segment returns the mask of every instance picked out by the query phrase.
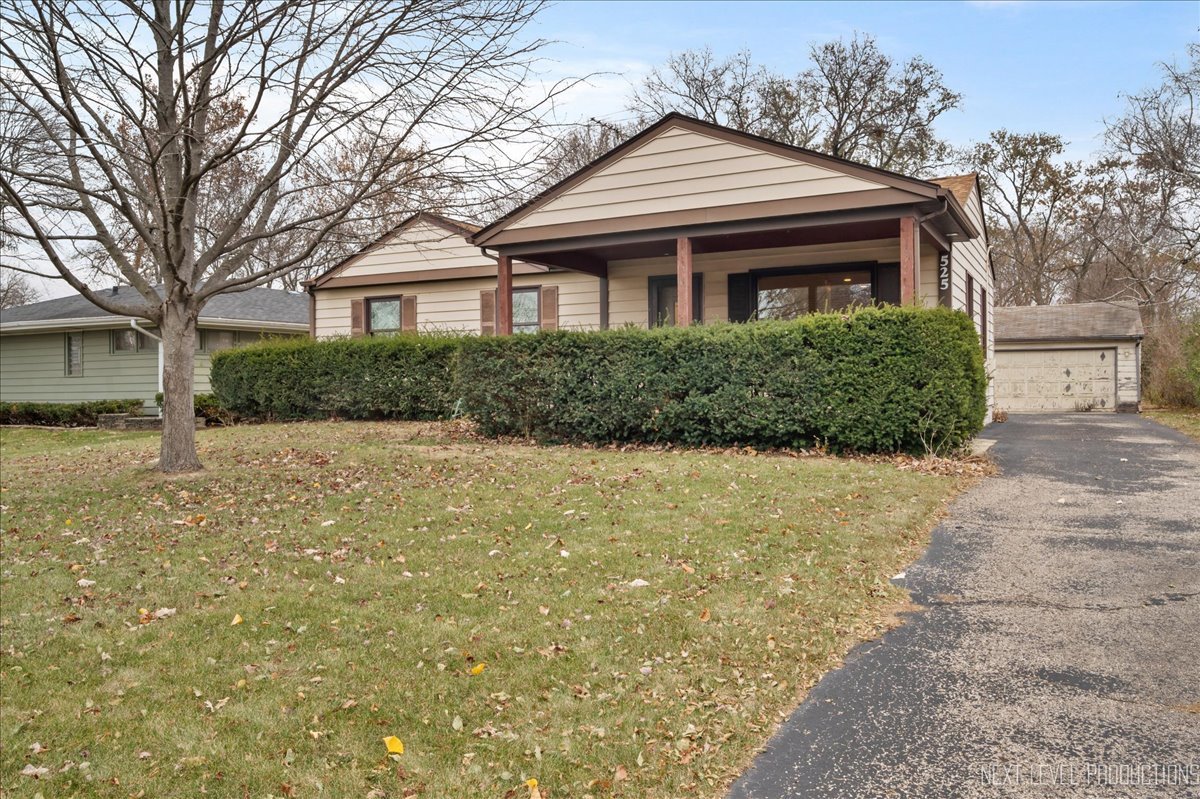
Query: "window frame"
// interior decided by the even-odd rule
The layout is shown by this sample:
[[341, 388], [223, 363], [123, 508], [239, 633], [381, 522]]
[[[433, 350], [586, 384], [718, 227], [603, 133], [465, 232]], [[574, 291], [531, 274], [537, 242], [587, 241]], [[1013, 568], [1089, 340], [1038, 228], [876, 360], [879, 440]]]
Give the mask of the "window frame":
[[239, 340], [237, 330], [214, 329], [204, 328], [199, 331], [200, 337], [200, 351], [207, 353], [217, 352], [222, 350], [215, 350], [210, 343], [210, 336], [214, 333], [228, 333], [232, 336], [232, 341], [229, 347], [221, 349], [232, 349], [238, 346]]
[[[363, 297], [363, 331], [365, 335], [372, 336], [377, 334], [382, 335], [398, 335], [404, 331], [404, 320], [403, 295], [384, 295]], [[377, 330], [371, 325], [371, 310], [372, 304], [377, 303], [393, 302], [397, 303], [397, 317], [398, 325], [395, 329], [390, 328]]]
[[[647, 285], [648, 313], [647, 319], [649, 328], [663, 327], [676, 325], [673, 318], [669, 324], [658, 320], [657, 309], [660, 304], [659, 300], [662, 289], [668, 287], [677, 287], [677, 275], [673, 274], [649, 276]], [[692, 324], [703, 324], [703, 273], [693, 272], [693, 305]]]
[[[109, 330], [109, 336], [110, 354], [121, 356], [136, 354], [147, 348], [144, 335], [139, 331], [133, 328], [118, 328]], [[133, 349], [117, 349], [116, 344], [117, 336], [130, 333], [131, 331], [134, 336], [134, 345]]]
[[965, 285], [966, 307], [965, 311], [974, 324], [976, 320], [975, 307], [975, 284], [974, 277], [969, 271], [966, 276]]
[[[84, 342], [85, 336], [82, 330], [64, 332], [64, 376], [70, 378], [84, 376]], [[78, 371], [71, 371], [71, 338], [77, 335], [79, 343], [79, 366]]]
[[[528, 286], [512, 287], [512, 294], [514, 298], [518, 294], [534, 294], [536, 301], [536, 321], [534, 322], [536, 329], [532, 331], [528, 330], [518, 330], [518, 325], [515, 314], [516, 304], [512, 303], [512, 308], [514, 312], [512, 330], [513, 334], [528, 334], [532, 332], [539, 332], [542, 328], [542, 288], [539, 284], [538, 286]], [[530, 326], [526, 323], [525, 327]]]
[[759, 289], [758, 285], [760, 277], [769, 277], [799, 275], [826, 274], [842, 272], [868, 272], [870, 276], [870, 295], [872, 304], [878, 304], [880, 262], [876, 261], [850, 262], [809, 266], [795, 266], [749, 270], [750, 282], [751, 320], [758, 320], [759, 308], [758, 301]]

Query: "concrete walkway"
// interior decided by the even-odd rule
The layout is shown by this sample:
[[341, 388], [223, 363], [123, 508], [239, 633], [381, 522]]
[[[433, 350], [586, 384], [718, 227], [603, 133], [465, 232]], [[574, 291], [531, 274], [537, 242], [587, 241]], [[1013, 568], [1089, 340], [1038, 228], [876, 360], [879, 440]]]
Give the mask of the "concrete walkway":
[[923, 609], [880, 640], [863, 645], [816, 686], [729, 795], [737, 799], [916, 797], [1200, 797], [1200, 447], [1175, 431], [1134, 415], [1066, 414], [1015, 417], [986, 431], [1003, 475], [989, 479], [956, 501], [924, 557], [907, 571], [907, 586]]

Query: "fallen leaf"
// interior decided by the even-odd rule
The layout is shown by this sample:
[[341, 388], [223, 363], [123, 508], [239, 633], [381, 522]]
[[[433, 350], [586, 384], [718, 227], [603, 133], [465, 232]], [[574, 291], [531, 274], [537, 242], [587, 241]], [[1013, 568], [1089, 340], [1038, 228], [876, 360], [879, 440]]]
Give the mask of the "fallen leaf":
[[487, 664], [482, 662], [472, 667], [470, 671], [471, 675], [476, 676], [480, 675], [486, 668]]
[[40, 779], [49, 774], [49, 769], [44, 767], [35, 766], [32, 764], [26, 764], [20, 773], [22, 776], [29, 777], [36, 779]]
[[243, 623], [244, 619], [240, 614], [235, 614], [231, 622], [230, 626], [238, 625]]
[[628, 773], [626, 768], [624, 765], [620, 765], [615, 769], [614, 780], [617, 781], [624, 781], [628, 779]]
[[707, 622], [711, 619], [711, 614], [708, 608], [704, 608], [700, 613], [699, 618], [701, 622]]
[[402, 755], [404, 752], [404, 743], [397, 737], [393, 735], [382, 738], [389, 754]]
[[463, 722], [460, 716], [455, 715], [452, 721], [452, 728], [456, 731], [461, 731], [463, 728]]

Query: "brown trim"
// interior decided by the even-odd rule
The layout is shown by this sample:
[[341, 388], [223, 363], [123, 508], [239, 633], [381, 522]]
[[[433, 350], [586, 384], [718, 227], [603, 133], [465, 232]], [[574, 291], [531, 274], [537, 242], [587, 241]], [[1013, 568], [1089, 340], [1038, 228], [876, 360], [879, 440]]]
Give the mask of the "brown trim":
[[732, 143], [751, 146], [770, 153], [874, 182], [879, 182], [927, 200], [947, 197], [974, 236], [978, 234], [966, 219], [960, 204], [950, 191], [934, 183], [785, 144], [673, 112], [658, 121], [517, 208], [488, 225], [469, 238], [474, 243], [491, 246], [500, 244], [499, 232], [510, 230], [509, 225], [524, 218], [558, 196], [590, 177], [605, 166], [664, 130], [674, 127], [716, 137]]
[[987, 353], [988, 323], [987, 300], [987, 290], [981, 288], [980, 295], [980, 329], [981, 345], [984, 352], [985, 360]]
[[692, 287], [693, 268], [692, 247], [691, 239], [685, 237], [681, 237], [676, 240], [676, 276], [677, 284], [676, 327], [686, 327], [692, 324], [693, 312], [695, 308]]
[[408, 332], [417, 332], [417, 295], [413, 294], [408, 294], [401, 297], [401, 330]]
[[599, 278], [599, 295], [598, 302], [599, 320], [600, 330], [609, 330], [609, 280], [606, 276]]
[[921, 232], [922, 236], [927, 235], [940, 253], [948, 253], [951, 248], [951, 242], [941, 232], [927, 222], [921, 224]]
[[356, 298], [351, 300], [350, 305], [350, 329], [352, 337], [359, 337], [364, 335], [364, 302], [362, 298]]
[[494, 335], [496, 323], [496, 289], [486, 289], [480, 291], [480, 325], [481, 335]]
[[427, 211], [420, 211], [407, 217], [377, 239], [369, 243], [314, 278], [305, 281], [305, 285], [317, 287], [322, 286], [335, 276], [337, 272], [348, 267], [361, 257], [384, 245], [392, 238], [418, 221], [425, 220], [449, 232], [460, 236], [467, 242], [476, 229], [466, 223]]
[[306, 286], [305, 290], [309, 297], [309, 332], [310, 338], [316, 338], [316, 300], [315, 293], [312, 286]]
[[974, 324], [975, 321], [975, 313], [974, 278], [972, 274], [968, 272], [966, 276], [965, 287], [965, 309], [967, 314]]
[[[659, 274], [647, 276], [647, 328], [653, 328], [660, 325], [660, 318], [657, 313], [660, 302], [660, 292], [663, 287], [679, 286], [677, 274]], [[690, 284], [694, 302], [692, 317], [690, 324], [698, 324], [703, 322], [703, 273], [693, 273]], [[677, 293], [676, 322], [678, 321], [678, 291]]]
[[[792, 219], [781, 227], [796, 226], [807, 215], [857, 211], [896, 205], [910, 210], [914, 204], [927, 202], [923, 198], [892, 188], [884, 188], [800, 198], [782, 199], [708, 208], [634, 215], [605, 219], [517, 229], [498, 232], [486, 246], [518, 254], [521, 250], [506, 245], [545, 242], [546, 249], [559, 243], [548, 239], [584, 238], [600, 235], [639, 231], [662, 238], [670, 238], [685, 234], [678, 232], [668, 235], [662, 235], [667, 229], [690, 228], [724, 222], [752, 223], [771, 218]], [[830, 219], [818, 219], [807, 224], [831, 224]]]
[[[493, 266], [481, 266], [385, 273], [374, 275], [361, 275], [331, 278], [322, 285], [310, 287], [316, 290], [353, 287], [394, 285], [419, 282], [431, 282], [477, 278], [493, 278], [497, 275]], [[513, 263], [513, 274], [545, 274], [547, 268], [524, 263]]]

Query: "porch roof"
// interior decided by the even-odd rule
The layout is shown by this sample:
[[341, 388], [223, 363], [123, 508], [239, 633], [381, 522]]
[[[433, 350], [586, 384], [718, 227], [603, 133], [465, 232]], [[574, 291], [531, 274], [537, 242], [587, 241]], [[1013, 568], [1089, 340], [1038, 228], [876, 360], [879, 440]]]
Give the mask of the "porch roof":
[[839, 233], [854, 236], [848, 240], [896, 237], [895, 219], [903, 215], [927, 216], [927, 230], [943, 241], [980, 236], [951, 188], [754, 136], [678, 114], [670, 114], [517, 209], [470, 236], [472, 243], [501, 253], [574, 269], [621, 258], [668, 254], [664, 247], [682, 236], [697, 239], [698, 252], [707, 247], [737, 249], [747, 238], [785, 242], [766, 246], [817, 243]]

